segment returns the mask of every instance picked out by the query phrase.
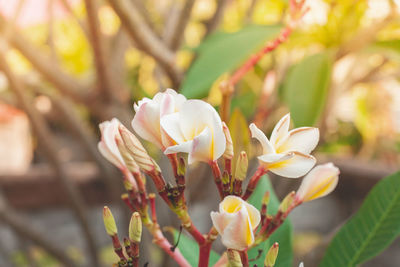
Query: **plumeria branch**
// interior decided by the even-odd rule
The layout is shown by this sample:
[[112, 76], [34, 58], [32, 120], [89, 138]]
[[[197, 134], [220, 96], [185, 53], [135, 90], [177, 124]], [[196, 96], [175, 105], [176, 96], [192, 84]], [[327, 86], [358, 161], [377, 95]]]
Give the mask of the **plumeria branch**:
[[262, 49], [252, 56], [238, 69], [234, 73], [227, 81], [221, 83], [220, 88], [222, 94], [221, 109], [221, 117], [223, 121], [227, 121], [229, 117], [230, 103], [230, 99], [234, 91], [234, 86], [242, 79], [244, 75], [256, 65], [261, 59], [265, 55], [271, 52], [277, 48], [281, 44], [286, 41], [299, 21], [304, 15], [308, 11], [306, 8], [304, 11], [304, 6], [305, 0], [290, 0], [289, 9], [289, 21], [286, 26], [274, 40], [268, 42]]

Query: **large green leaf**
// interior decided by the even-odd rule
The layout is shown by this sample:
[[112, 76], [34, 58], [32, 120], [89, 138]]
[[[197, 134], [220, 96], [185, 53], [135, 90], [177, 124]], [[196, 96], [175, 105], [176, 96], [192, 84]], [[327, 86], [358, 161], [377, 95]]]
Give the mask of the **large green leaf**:
[[244, 28], [237, 32], [233, 33], [217, 32], [205, 40], [197, 50], [198, 52], [197, 58], [187, 73], [181, 87], [181, 93], [190, 98], [201, 98], [207, 96], [212, 84], [219, 76], [236, 68], [246, 59], [267, 41], [277, 35], [281, 27], [277, 25], [269, 26], [252, 25]]
[[322, 267], [335, 267], [339, 266], [344, 267], [350, 267], [355, 266], [377, 255], [387, 247], [400, 233], [400, 172], [397, 172], [379, 182], [370, 192], [359, 210], [340, 230], [336, 235], [328, 248], [326, 253], [320, 265]]
[[285, 100], [289, 106], [294, 125], [297, 127], [304, 126], [311, 126], [316, 123], [325, 106], [326, 98], [330, 82], [330, 77], [332, 66], [332, 59], [329, 53], [324, 52], [307, 57], [291, 69], [283, 87]]
[[[178, 247], [182, 254], [185, 258], [190, 264], [192, 266], [196, 266], [198, 265], [199, 257], [199, 247], [197, 243], [192, 239], [188, 237], [183, 233], [182, 233], [179, 240]], [[219, 254], [212, 250], [211, 251], [209, 261], [209, 266], [213, 266], [218, 260], [221, 256]], [[176, 242], [179, 234], [179, 232], [175, 229], [171, 227], [167, 229], [172, 233], [174, 238], [174, 242]]]
[[[255, 263], [258, 266], [264, 266], [263, 264], [266, 254], [273, 243], [278, 242], [279, 244], [279, 251], [277, 260], [275, 266], [278, 267], [291, 267], [293, 260], [292, 237], [292, 225], [289, 219], [286, 219], [284, 223], [275, 231], [267, 241], [262, 243], [249, 251], [249, 259], [253, 259], [257, 257], [259, 248], [263, 250], [262, 255], [255, 261], [250, 262], [252, 267]], [[258, 209], [261, 209], [261, 201], [263, 196], [266, 191], [270, 191], [270, 202], [268, 206], [268, 214], [274, 215], [277, 211], [280, 203], [274, 192], [273, 188], [267, 176], [263, 176], [260, 180], [254, 192], [248, 201]]]

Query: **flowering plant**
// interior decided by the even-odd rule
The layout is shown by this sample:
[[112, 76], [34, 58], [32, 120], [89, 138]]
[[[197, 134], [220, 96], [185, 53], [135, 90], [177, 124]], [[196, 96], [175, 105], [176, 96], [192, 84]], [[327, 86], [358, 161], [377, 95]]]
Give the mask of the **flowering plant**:
[[[306, 127], [289, 130], [290, 114], [285, 115], [275, 127], [269, 140], [255, 124], [250, 125], [251, 135], [261, 143], [263, 150], [262, 155], [258, 155], [259, 166], [254, 174], [250, 177], [246, 189], [242, 188], [247, 176], [248, 160], [246, 152], [242, 151], [238, 156], [235, 172], [232, 171], [232, 161], [234, 157], [233, 141], [228, 128], [211, 105], [201, 100], [189, 100], [169, 89], [150, 99], [141, 100], [135, 107], [136, 113], [132, 122], [133, 129], [141, 138], [152, 142], [160, 148], [169, 159], [174, 173], [176, 186], [169, 186], [164, 179], [162, 170], [149, 155], [137, 137], [126, 128], [115, 118], [100, 125], [102, 136], [98, 146], [103, 156], [120, 169], [124, 176], [124, 184], [128, 194], [121, 196], [133, 213], [131, 224], [129, 238], [124, 240], [126, 256], [123, 252], [117, 236], [116, 226], [110, 210], [105, 206], [104, 219], [107, 232], [112, 238], [115, 251], [120, 258], [118, 266], [138, 266], [138, 244], [140, 240], [142, 222], [153, 236], [154, 242], [173, 258], [182, 267], [191, 265], [178, 248], [174, 247], [165, 237], [157, 221], [155, 195], [147, 192], [145, 174], [153, 181], [159, 195], [180, 220], [182, 226], [199, 245], [199, 259], [198, 266], [209, 266], [211, 246], [219, 235], [227, 250], [213, 266], [249, 266], [248, 251], [265, 241], [279, 228], [293, 209], [302, 203], [327, 195], [334, 190], [338, 181], [339, 170], [331, 163], [314, 167], [316, 160], [310, 153], [318, 143], [319, 136], [317, 128]], [[204, 162], [211, 167], [220, 197], [219, 211], [210, 213], [213, 226], [208, 233], [203, 234], [197, 228], [189, 215], [184, 193], [186, 185], [185, 175], [187, 167], [197, 161]], [[269, 171], [287, 178], [297, 178], [307, 174], [303, 180], [298, 191], [289, 193], [281, 203], [276, 214], [268, 214], [270, 191], [265, 191], [260, 211], [247, 201], [258, 187], [260, 179]], [[278, 245], [274, 244], [265, 256], [265, 266], [273, 266], [278, 254]], [[225, 163], [222, 171], [218, 162], [219, 158]]]

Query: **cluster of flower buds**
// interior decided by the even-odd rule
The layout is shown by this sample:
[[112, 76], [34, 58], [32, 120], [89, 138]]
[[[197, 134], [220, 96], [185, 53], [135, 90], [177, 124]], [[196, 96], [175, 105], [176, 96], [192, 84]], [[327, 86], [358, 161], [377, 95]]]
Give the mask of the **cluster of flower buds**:
[[129, 238], [125, 237], [123, 241], [124, 249], [122, 247], [119, 239], [117, 234], [117, 227], [113, 215], [108, 207], [104, 207], [103, 212], [103, 216], [104, 224], [107, 234], [111, 237], [114, 250], [120, 259], [117, 265], [119, 267], [126, 267], [130, 266], [137, 267], [139, 263], [139, 244], [141, 240], [142, 232], [142, 222], [139, 213], [136, 212], [132, 214], [129, 226]]
[[[200, 246], [200, 259], [199, 266], [208, 266], [208, 259], [211, 245], [217, 234], [221, 235], [223, 244], [228, 248], [228, 257], [233, 264], [237, 259], [236, 252], [241, 253], [265, 240], [280, 226], [291, 211], [300, 204], [329, 194], [337, 186], [339, 170], [330, 163], [313, 168], [317, 160], [311, 154], [319, 141], [319, 132], [317, 128], [305, 127], [289, 130], [290, 122], [290, 114], [285, 115], [273, 129], [270, 139], [254, 124], [249, 126], [252, 137], [257, 139], [261, 144], [263, 152], [258, 156], [259, 166], [257, 170], [249, 180], [247, 187], [243, 191], [243, 183], [247, 178], [248, 160], [246, 152], [242, 152], [238, 155], [236, 167], [233, 174], [231, 163], [234, 157], [233, 142], [228, 128], [211, 105], [201, 100], [188, 100], [170, 88], [165, 91], [155, 95], [153, 99], [145, 98], [133, 106], [136, 112], [132, 122], [133, 130], [143, 139], [155, 144], [169, 158], [175, 176], [176, 186], [167, 184], [157, 163], [149, 155], [137, 137], [115, 118], [100, 124], [101, 140], [98, 145], [100, 152], [124, 174], [124, 183], [127, 193], [121, 197], [134, 213], [135, 219], [141, 217], [144, 225], [152, 234], [156, 243], [175, 259], [182, 266], [188, 266], [186, 261], [177, 249], [170, 250], [171, 246], [163, 235], [157, 222], [154, 194], [148, 194], [144, 174], [151, 178], [157, 189], [158, 193], [180, 220], [182, 225], [192, 236]], [[189, 165], [195, 162], [204, 162], [210, 165], [221, 200], [218, 212], [210, 212], [213, 226], [208, 235], [201, 234], [193, 224], [187, 210], [184, 194], [185, 187], [186, 161]], [[304, 179], [298, 191], [289, 193], [282, 202], [276, 216], [267, 215], [269, 192], [263, 197], [261, 212], [246, 201], [252, 194], [262, 176], [269, 171], [286, 178], [297, 178], [309, 173]], [[115, 250], [121, 261], [128, 259], [120, 252], [121, 246], [116, 241], [116, 229], [110, 219], [105, 220], [107, 233], [112, 236]], [[273, 266], [279, 248], [275, 244], [268, 254], [265, 265]], [[125, 245], [129, 245], [129, 251], [136, 253], [138, 238], [131, 234]], [[222, 172], [218, 163], [219, 157], [224, 159], [224, 168]], [[113, 218], [109, 210], [105, 210], [105, 218]], [[132, 223], [134, 230], [139, 228], [137, 219]], [[147, 212], [150, 205], [151, 218]]]

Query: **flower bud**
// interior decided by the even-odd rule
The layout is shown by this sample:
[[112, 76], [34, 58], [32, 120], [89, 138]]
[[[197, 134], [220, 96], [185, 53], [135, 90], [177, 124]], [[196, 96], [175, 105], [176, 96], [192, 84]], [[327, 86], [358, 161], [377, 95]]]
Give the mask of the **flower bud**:
[[264, 195], [262, 199], [262, 204], [264, 205], [268, 205], [269, 203], [270, 197], [270, 193], [268, 190]]
[[138, 173], [140, 171], [139, 168], [139, 167], [135, 161], [130, 154], [123, 141], [120, 135], [116, 135], [115, 137], [115, 141], [117, 145], [119, 151], [128, 170], [134, 173]]
[[131, 241], [138, 243], [140, 243], [141, 239], [142, 231], [142, 222], [140, 216], [141, 215], [137, 212], [134, 212], [132, 215], [129, 226], [129, 237]]
[[145, 172], [160, 171], [159, 167], [151, 157], [150, 157], [145, 149], [140, 142], [133, 133], [130, 132], [127, 128], [122, 125], [119, 126], [119, 131], [126, 148], [139, 167]]
[[114, 237], [117, 233], [117, 227], [113, 216], [110, 210], [106, 205], [103, 209], [103, 216], [104, 224], [107, 234], [112, 237], [113, 235]]
[[334, 190], [337, 185], [338, 181], [338, 177], [340, 172], [338, 168], [331, 163], [328, 163], [323, 165], [319, 165], [309, 172], [303, 180], [296, 194], [296, 196], [300, 201], [304, 202], [319, 198], [325, 196]]
[[279, 207], [279, 211], [283, 213], [284, 214], [290, 209], [294, 201], [295, 197], [295, 193], [296, 192], [292, 191], [284, 198]]
[[245, 151], [242, 151], [240, 154], [236, 165], [235, 178], [241, 181], [245, 180], [245, 179], [247, 175], [248, 164], [248, 160], [247, 155]]
[[228, 159], [232, 159], [234, 154], [233, 144], [231, 136], [229, 129], [226, 124], [225, 122], [222, 122], [223, 131], [226, 139], [226, 146], [225, 151], [223, 155], [224, 158]]
[[238, 251], [229, 249], [227, 252], [228, 261], [229, 263], [229, 267], [242, 267], [243, 265], [241, 261], [241, 259], [240, 255]]
[[275, 264], [278, 254], [279, 249], [279, 245], [276, 241], [270, 248], [266, 255], [264, 263], [264, 267], [273, 267]]

